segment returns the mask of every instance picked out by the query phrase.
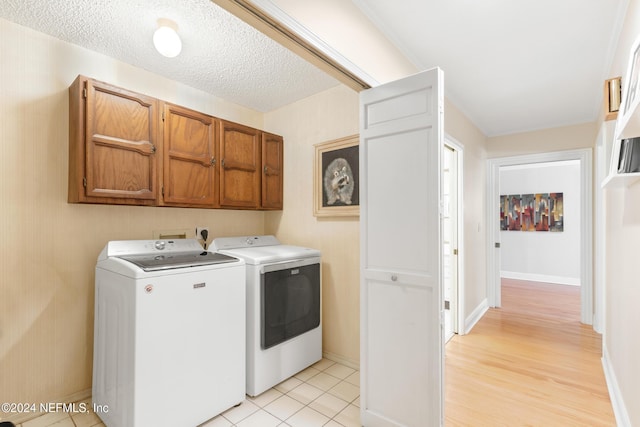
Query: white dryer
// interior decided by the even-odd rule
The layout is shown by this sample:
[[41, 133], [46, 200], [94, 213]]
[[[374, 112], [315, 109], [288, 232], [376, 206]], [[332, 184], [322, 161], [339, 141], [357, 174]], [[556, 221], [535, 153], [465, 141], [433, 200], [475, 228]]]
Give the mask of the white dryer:
[[220, 254], [204, 251], [197, 241], [176, 239], [164, 241], [113, 241], [108, 243], [99, 256], [95, 272], [94, 360], [92, 393], [95, 410], [107, 427], [192, 427], [202, 423], [245, 399], [245, 268], [243, 260]]
[[322, 358], [321, 293], [321, 252], [315, 249], [281, 244], [274, 236], [215, 238], [211, 246], [217, 251], [245, 260], [247, 271], [247, 332], [246, 394], [256, 396], [316, 362]]

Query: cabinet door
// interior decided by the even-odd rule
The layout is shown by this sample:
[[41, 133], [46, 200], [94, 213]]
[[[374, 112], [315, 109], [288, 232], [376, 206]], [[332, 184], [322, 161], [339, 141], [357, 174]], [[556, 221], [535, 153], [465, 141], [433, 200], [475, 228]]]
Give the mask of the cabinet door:
[[215, 147], [215, 120], [210, 116], [178, 106], [165, 103], [163, 109], [164, 130], [163, 135], [163, 170], [162, 203], [166, 205], [197, 206], [216, 207], [216, 193], [217, 187], [215, 169], [216, 158]]
[[261, 207], [265, 209], [273, 209], [275, 210], [283, 208], [283, 138], [280, 136], [263, 132], [262, 135], [262, 180]]
[[[77, 84], [83, 89], [76, 94], [84, 99], [84, 132], [76, 132], [77, 138], [72, 142], [70, 150], [81, 150], [75, 152], [74, 161], [85, 163], [79, 168], [83, 171], [74, 175], [75, 180], [82, 180], [83, 189], [77, 192], [79, 197], [75, 200], [70, 193], [70, 201], [135, 204], [154, 204], [157, 199], [157, 159], [156, 152], [157, 130], [157, 100], [103, 83], [87, 79], [80, 79]], [[74, 102], [83, 103], [73, 100], [70, 120], [83, 121], [78, 109], [73, 108]], [[71, 128], [76, 130], [77, 123]]]
[[260, 148], [260, 131], [249, 127], [221, 120], [220, 125], [220, 183], [220, 207], [250, 208], [257, 209], [260, 205], [260, 171], [261, 167]]

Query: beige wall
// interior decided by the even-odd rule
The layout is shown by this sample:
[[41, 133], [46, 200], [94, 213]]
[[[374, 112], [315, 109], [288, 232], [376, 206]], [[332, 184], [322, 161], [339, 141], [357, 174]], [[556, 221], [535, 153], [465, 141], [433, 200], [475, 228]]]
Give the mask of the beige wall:
[[266, 213], [266, 231], [275, 234], [284, 242], [316, 248], [322, 250], [323, 299], [323, 350], [357, 366], [359, 359], [359, 218], [353, 217], [340, 219], [332, 218], [316, 218], [313, 214], [313, 184], [314, 144], [358, 134], [358, 94], [345, 86], [340, 86], [300, 101], [265, 115], [265, 125], [274, 132], [283, 135], [285, 140], [284, 165], [284, 208], [282, 212]]
[[[605, 189], [606, 209], [606, 313], [604, 343], [610, 365], [619, 387], [618, 399], [623, 402], [629, 417], [630, 425], [640, 425], [640, 363], [640, 339], [638, 339], [638, 325], [640, 325], [640, 286], [637, 269], [638, 261], [638, 242], [640, 242], [640, 185], [636, 184], [628, 189]], [[625, 75], [631, 46], [640, 33], [640, 1], [630, 0], [623, 28], [609, 76], [614, 77], [621, 74], [623, 83], [629, 77]]]
[[0, 237], [0, 402], [52, 402], [90, 389], [92, 366], [94, 273], [96, 258], [107, 241], [121, 239], [152, 239], [154, 230], [189, 229], [194, 230], [195, 226], [208, 226], [213, 236], [264, 233], [264, 213], [236, 211], [67, 204], [68, 138], [68, 86], [80, 73], [133, 90], [256, 127], [263, 127], [262, 114], [223, 101], [90, 51], [73, 46], [0, 19], [0, 165], [1, 222]]
[[575, 125], [541, 130], [523, 133], [493, 137], [487, 138], [487, 149], [489, 158], [493, 158], [570, 150], [586, 148], [593, 148], [595, 143], [598, 127], [594, 122]]

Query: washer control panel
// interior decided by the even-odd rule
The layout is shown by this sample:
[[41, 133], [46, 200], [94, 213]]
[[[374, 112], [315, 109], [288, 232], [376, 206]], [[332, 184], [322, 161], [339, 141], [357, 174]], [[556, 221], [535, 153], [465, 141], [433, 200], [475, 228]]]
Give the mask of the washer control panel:
[[138, 254], [171, 253], [193, 251], [203, 251], [202, 245], [195, 239], [173, 239], [171, 240], [141, 240], [119, 241], [110, 241], [107, 246], [107, 256], [118, 256]]

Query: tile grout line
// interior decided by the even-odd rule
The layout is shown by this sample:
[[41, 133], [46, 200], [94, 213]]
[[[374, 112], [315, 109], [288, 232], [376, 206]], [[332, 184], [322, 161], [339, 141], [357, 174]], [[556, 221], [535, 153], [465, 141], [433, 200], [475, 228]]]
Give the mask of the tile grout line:
[[[345, 425], [336, 420], [336, 417], [346, 410], [352, 405], [357, 408], [360, 408], [353, 403], [360, 397], [359, 390], [357, 396], [350, 400], [346, 400], [329, 392], [331, 390], [342, 383], [346, 383], [359, 389], [359, 386], [351, 383], [346, 379], [360, 371], [335, 362], [321, 370], [313, 366], [327, 359], [323, 359], [306, 368], [275, 386], [271, 388], [283, 394], [263, 406], [259, 406], [249, 399], [245, 399], [258, 407], [258, 409], [240, 420], [235, 424], [223, 415], [222, 415], [225, 420], [231, 423], [234, 427], [243, 421], [254, 415], [260, 411], [264, 411], [280, 421], [280, 424], [285, 423], [294, 416], [306, 408], [311, 410], [324, 417], [328, 418], [327, 423], [333, 421], [342, 426]], [[268, 405], [281, 398], [282, 396], [286, 396], [295, 401], [303, 405], [303, 406], [283, 420], [274, 414], [265, 409]], [[346, 402], [347, 405], [331, 417], [330, 417], [309, 406], [314, 402], [326, 394]], [[288, 394], [303, 384], [306, 384], [323, 392], [320, 395], [306, 404]], [[319, 374], [324, 373], [338, 380], [338, 383], [326, 390], [321, 389], [307, 382]], [[291, 379], [296, 378], [302, 382], [285, 393], [275, 388], [279, 385]], [[341, 366], [352, 371], [343, 378], [338, 377], [326, 371], [336, 365]], [[317, 369], [319, 372], [304, 380], [296, 376], [310, 368]]]

